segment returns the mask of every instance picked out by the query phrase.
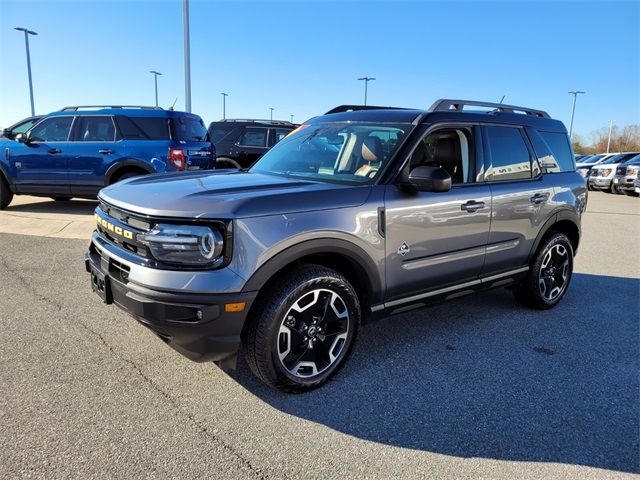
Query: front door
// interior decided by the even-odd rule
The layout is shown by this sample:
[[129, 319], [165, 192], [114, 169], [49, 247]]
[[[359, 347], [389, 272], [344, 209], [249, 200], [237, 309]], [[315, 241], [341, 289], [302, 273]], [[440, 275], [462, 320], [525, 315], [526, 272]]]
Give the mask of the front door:
[[237, 153], [238, 163], [244, 168], [248, 168], [260, 158], [268, 149], [267, 145], [269, 133], [269, 129], [265, 127], [247, 127], [239, 138], [234, 147]]
[[403, 299], [466, 282], [476, 282], [483, 266], [489, 234], [491, 213], [491, 194], [489, 186], [477, 181], [476, 163], [480, 161], [481, 153], [476, 147], [477, 127], [469, 126], [449, 126], [429, 132], [417, 145], [406, 168], [411, 169], [421, 165], [439, 166], [448, 171], [452, 178], [452, 189], [447, 192], [423, 192], [409, 193], [400, 189], [395, 185], [387, 185], [385, 194], [386, 242], [386, 273], [387, 293], [385, 302], [401, 304]]
[[58, 194], [69, 194], [68, 180], [69, 142], [69, 137], [74, 116], [52, 116], [38, 123], [28, 134], [28, 143], [16, 143], [10, 149], [10, 160], [15, 173], [15, 183], [19, 193]]

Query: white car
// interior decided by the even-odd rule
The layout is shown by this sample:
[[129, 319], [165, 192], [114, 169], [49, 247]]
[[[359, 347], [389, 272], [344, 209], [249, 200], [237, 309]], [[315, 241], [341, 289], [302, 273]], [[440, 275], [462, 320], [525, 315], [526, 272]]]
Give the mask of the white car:
[[615, 155], [617, 155], [614, 153], [610, 154], [598, 154], [589, 156], [576, 163], [576, 170], [582, 177], [588, 178], [592, 167], [601, 163], [605, 161]]
[[636, 152], [624, 152], [615, 154], [595, 165], [591, 168], [588, 180], [588, 185], [589, 189], [596, 189], [611, 192], [614, 187], [612, 181], [615, 175], [616, 169], [619, 164], [639, 154]]

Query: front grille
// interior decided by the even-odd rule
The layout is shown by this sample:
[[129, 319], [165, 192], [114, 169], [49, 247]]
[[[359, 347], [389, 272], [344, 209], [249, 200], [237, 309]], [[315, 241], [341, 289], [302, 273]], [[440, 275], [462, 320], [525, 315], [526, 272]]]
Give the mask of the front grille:
[[625, 167], [618, 167], [616, 170], [616, 175], [625, 175], [626, 173], [627, 168]]
[[[150, 252], [146, 246], [138, 241], [138, 235], [147, 232], [152, 229], [152, 223], [148, 220], [136, 217], [128, 213], [100, 201], [99, 207], [96, 209], [97, 221], [97, 231], [107, 242], [134, 254], [144, 259], [151, 258]], [[106, 225], [102, 222], [99, 219], [106, 221]]]

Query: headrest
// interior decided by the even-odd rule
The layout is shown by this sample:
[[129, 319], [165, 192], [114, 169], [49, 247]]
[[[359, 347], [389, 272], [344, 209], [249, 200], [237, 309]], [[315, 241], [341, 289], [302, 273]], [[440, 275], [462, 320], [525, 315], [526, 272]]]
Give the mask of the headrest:
[[373, 136], [365, 137], [362, 145], [361, 154], [363, 159], [368, 162], [377, 162], [382, 161], [382, 143], [380, 138]]

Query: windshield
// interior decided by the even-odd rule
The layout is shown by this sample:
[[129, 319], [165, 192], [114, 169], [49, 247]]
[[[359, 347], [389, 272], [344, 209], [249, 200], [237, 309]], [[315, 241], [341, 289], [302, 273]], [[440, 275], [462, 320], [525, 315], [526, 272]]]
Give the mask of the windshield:
[[616, 154], [601, 163], [603, 164], [607, 164], [618, 163], [625, 158], [629, 154]]
[[249, 171], [272, 174], [296, 178], [303, 178], [317, 181], [350, 184], [363, 184], [372, 183], [392, 157], [407, 133], [414, 127], [410, 124], [351, 123], [337, 122], [307, 125], [303, 125], [282, 140], [259, 160]]

